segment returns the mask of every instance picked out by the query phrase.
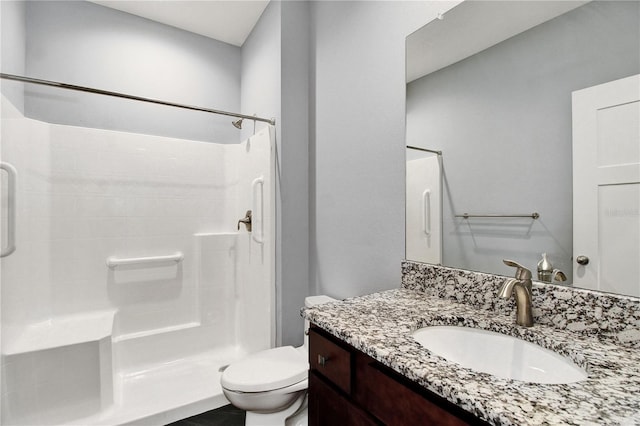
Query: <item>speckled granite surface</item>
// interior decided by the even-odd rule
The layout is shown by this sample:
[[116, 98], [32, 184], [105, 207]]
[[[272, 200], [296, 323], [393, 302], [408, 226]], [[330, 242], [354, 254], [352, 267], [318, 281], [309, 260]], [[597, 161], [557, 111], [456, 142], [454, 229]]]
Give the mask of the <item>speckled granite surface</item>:
[[[570, 312], [569, 317], [582, 310], [572, 305], [591, 300], [588, 296], [565, 297], [564, 288], [557, 302], [539, 295], [535, 300], [544, 305], [536, 312], [540, 317], [534, 328], [516, 327], [511, 304], [495, 300], [494, 284], [499, 286], [502, 278], [490, 277], [478, 287], [476, 278], [450, 271], [428, 270], [432, 277], [426, 280], [421, 277], [425, 271], [420, 264], [409, 265], [406, 261], [403, 265], [403, 288], [327, 304], [304, 310], [304, 315], [317, 325], [407, 377], [481, 418], [495, 425], [571, 425], [640, 424], [640, 354], [633, 339], [616, 337], [620, 333], [630, 333], [624, 325], [608, 319], [608, 306], [617, 311], [618, 302], [608, 305], [600, 299], [603, 310], [600, 314], [585, 314], [562, 320], [564, 304]], [[429, 352], [412, 339], [411, 332], [426, 325], [457, 325], [474, 327], [501, 332], [533, 342], [567, 356], [588, 371], [589, 379], [570, 384], [534, 384], [500, 378], [461, 367]], [[623, 305], [637, 314], [639, 299], [624, 298]], [[539, 320], [547, 312], [556, 316], [555, 320], [545, 321]]]
[[[605, 339], [609, 338], [620, 344], [640, 349], [640, 299], [569, 287], [538, 283], [534, 282], [532, 307], [536, 324], [543, 324]], [[402, 287], [421, 291], [428, 295], [471, 305], [479, 309], [507, 314], [515, 312], [515, 304], [513, 298], [507, 301], [496, 296], [505, 277], [408, 261], [403, 261], [402, 266]]]

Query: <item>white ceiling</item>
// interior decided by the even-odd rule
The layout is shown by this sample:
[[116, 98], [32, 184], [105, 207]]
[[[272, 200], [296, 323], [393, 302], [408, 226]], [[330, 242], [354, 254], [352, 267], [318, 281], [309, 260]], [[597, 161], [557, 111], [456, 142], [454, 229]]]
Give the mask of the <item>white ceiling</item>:
[[527, 0], [518, 1], [465, 1], [445, 13], [440, 20], [435, 20], [410, 35], [407, 39], [407, 83], [448, 66], [531, 28], [587, 3], [587, 0], [549, 1]]
[[142, 17], [218, 40], [237, 46], [242, 46], [268, 4], [270, 0], [195, 0], [95, 0], [91, 2]]

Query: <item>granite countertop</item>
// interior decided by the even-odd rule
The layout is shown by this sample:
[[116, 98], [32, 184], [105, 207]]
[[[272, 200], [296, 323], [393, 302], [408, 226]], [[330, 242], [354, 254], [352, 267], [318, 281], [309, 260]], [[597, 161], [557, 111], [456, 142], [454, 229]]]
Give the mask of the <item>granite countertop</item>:
[[[303, 309], [303, 315], [313, 323], [410, 379], [489, 423], [497, 425], [517, 425], [532, 424], [567, 425], [640, 424], [640, 351], [636, 348], [619, 344], [610, 339], [578, 333], [541, 324], [528, 328], [517, 326], [512, 314], [479, 309], [471, 305], [441, 298], [413, 289], [401, 288]], [[467, 369], [433, 354], [413, 340], [411, 333], [415, 330], [430, 325], [455, 325], [481, 328], [514, 336], [538, 344], [568, 357], [587, 370], [589, 378], [582, 382], [567, 384], [535, 384], [501, 378]]]

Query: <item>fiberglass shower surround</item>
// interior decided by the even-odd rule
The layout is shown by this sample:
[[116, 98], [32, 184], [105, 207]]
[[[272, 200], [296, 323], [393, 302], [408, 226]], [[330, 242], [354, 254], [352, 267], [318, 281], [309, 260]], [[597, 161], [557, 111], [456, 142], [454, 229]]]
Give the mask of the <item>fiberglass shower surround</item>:
[[[2, 203], [15, 203], [15, 252], [2, 259], [2, 424], [123, 424], [134, 421], [164, 424], [192, 414], [227, 404], [219, 385], [219, 368], [246, 354], [271, 347], [274, 342], [273, 129], [267, 126], [243, 143], [223, 144], [48, 123], [27, 118], [2, 96], [2, 161], [17, 170], [15, 193], [3, 194]], [[235, 225], [247, 209], [253, 209], [254, 235]], [[6, 227], [6, 211], [3, 206], [3, 231]], [[9, 176], [2, 170], [3, 182]]]

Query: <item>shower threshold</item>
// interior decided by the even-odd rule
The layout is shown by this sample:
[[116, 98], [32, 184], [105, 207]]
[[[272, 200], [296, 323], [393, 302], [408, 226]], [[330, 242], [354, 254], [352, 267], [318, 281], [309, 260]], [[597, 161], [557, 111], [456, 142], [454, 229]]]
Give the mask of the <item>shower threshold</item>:
[[116, 401], [109, 409], [97, 414], [72, 421], [68, 425], [163, 425], [229, 404], [223, 393], [220, 384], [220, 367], [239, 357], [238, 349], [223, 350], [219, 350], [201, 353], [197, 355], [170, 362], [155, 365], [145, 370], [118, 374], [114, 381]]

